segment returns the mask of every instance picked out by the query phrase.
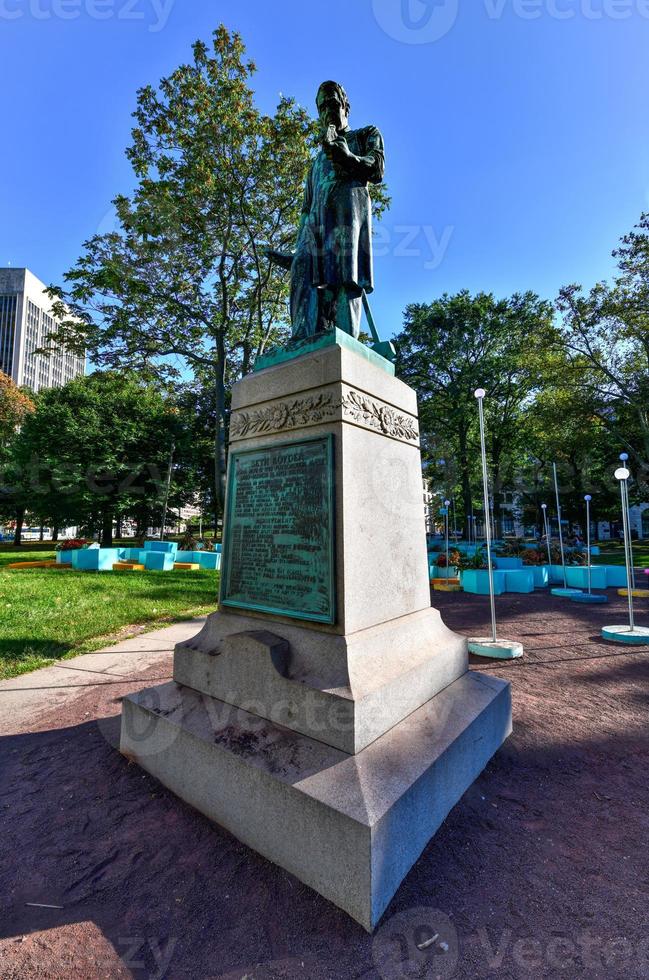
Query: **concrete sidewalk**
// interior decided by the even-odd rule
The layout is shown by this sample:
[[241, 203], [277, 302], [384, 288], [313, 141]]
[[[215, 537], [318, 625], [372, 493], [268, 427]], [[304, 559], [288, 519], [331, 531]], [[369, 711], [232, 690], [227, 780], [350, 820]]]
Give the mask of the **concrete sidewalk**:
[[147, 632], [91, 653], [81, 655], [20, 676], [0, 682], [0, 735], [12, 734], [25, 728], [43, 713], [74, 700], [94, 687], [119, 683], [157, 664], [168, 665], [171, 680], [172, 655], [175, 644], [190, 638], [198, 633], [205, 621], [205, 616]]

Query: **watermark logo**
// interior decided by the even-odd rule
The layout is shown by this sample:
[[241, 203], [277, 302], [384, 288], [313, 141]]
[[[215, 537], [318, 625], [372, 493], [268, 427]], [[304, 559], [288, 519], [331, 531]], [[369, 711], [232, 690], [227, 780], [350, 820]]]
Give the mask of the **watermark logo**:
[[25, 18], [40, 21], [61, 20], [70, 21], [85, 17], [98, 21], [115, 20], [123, 22], [137, 22], [146, 24], [149, 32], [156, 33], [164, 29], [169, 19], [174, 0], [0, 0], [0, 20], [15, 21]]
[[373, 12], [378, 23], [387, 35], [400, 42], [410, 44], [429, 44], [441, 39], [452, 29], [457, 19], [459, 8], [459, 0], [372, 0]]
[[[649, 0], [484, 0], [472, 8], [472, 13], [476, 10], [489, 21], [497, 23], [509, 16], [526, 21], [536, 21], [544, 18], [559, 21], [569, 21], [578, 18], [588, 21], [626, 21], [636, 16], [649, 21]], [[377, 23], [388, 36], [401, 43], [410, 44], [429, 44], [440, 40], [450, 32], [456, 23], [459, 12], [459, 0], [372, 0], [372, 8]]]
[[459, 947], [457, 931], [449, 916], [439, 910], [428, 907], [416, 907], [397, 914], [383, 923], [376, 932], [372, 945], [372, 954], [374, 966], [382, 980], [405, 980], [409, 978], [421, 978], [425, 980], [450, 980], [458, 969]]

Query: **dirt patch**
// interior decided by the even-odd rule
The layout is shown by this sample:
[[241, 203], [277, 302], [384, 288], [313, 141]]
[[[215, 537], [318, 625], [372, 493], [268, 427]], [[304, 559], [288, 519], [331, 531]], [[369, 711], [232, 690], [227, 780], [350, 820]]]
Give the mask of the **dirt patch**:
[[[601, 624], [624, 622], [624, 601], [611, 592], [610, 606], [587, 608], [545, 595], [499, 597], [501, 635], [524, 642], [525, 659], [507, 663], [474, 662], [472, 666], [512, 681], [516, 731], [450, 815], [399, 890], [374, 938], [369, 936], [345, 914], [190, 809], [115, 750], [121, 696], [144, 683], [94, 688], [70, 705], [41, 718], [36, 729], [0, 739], [0, 809], [4, 834], [0, 875], [0, 978], [118, 977], [233, 978], [482, 977], [649, 977], [648, 899], [649, 772], [649, 648], [628, 649], [606, 645], [598, 638]], [[435, 603], [451, 628], [482, 635], [488, 628], [488, 602], [480, 597], [435, 593]], [[447, 951], [435, 947], [426, 961], [412, 946], [421, 908], [431, 922], [448, 917], [446, 928], [458, 939]], [[166, 664], [148, 672], [152, 682], [168, 670]], [[400, 956], [381, 957], [388, 941]], [[649, 624], [649, 615], [638, 612], [639, 623]], [[42, 909], [25, 903], [63, 906]]]

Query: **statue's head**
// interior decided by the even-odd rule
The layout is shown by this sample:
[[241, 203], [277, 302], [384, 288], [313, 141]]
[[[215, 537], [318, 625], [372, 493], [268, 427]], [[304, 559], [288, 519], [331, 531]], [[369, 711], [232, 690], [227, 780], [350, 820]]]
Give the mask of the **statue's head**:
[[325, 81], [319, 87], [316, 98], [316, 103], [320, 119], [323, 125], [335, 125], [337, 130], [341, 131], [347, 126], [350, 109], [349, 99], [342, 85], [334, 81]]

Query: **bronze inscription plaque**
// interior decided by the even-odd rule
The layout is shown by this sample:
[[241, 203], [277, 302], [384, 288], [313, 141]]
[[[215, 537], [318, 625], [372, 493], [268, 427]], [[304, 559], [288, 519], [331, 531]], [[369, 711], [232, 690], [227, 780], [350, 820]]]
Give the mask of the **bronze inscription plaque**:
[[221, 597], [222, 605], [261, 611], [294, 618], [332, 623], [335, 619], [333, 437], [327, 436], [253, 450], [231, 452], [228, 473], [228, 497], [224, 541], [224, 564]]

